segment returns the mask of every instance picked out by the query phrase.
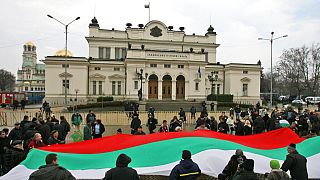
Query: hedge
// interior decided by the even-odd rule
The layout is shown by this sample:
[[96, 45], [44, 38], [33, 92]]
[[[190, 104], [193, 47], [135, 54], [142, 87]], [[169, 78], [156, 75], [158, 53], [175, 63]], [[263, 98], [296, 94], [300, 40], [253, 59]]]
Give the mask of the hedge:
[[211, 94], [207, 96], [207, 100], [210, 101], [226, 102], [233, 102], [233, 95], [229, 94]]
[[240, 108], [250, 108], [254, 106], [251, 104], [240, 104], [232, 102], [219, 102], [218, 104], [218, 108], [221, 107], [226, 107], [230, 108], [233, 107], [233, 108], [237, 106], [235, 105], [239, 105]]
[[97, 102], [101, 102], [104, 101], [102, 102], [108, 101], [112, 101], [115, 99], [111, 96], [109, 96], [105, 97], [101, 96], [97, 98]]

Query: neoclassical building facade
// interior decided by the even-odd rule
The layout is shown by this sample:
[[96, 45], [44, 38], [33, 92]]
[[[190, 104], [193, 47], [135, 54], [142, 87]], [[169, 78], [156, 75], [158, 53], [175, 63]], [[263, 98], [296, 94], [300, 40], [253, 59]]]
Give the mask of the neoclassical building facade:
[[[160, 21], [152, 20], [145, 25], [140, 24], [135, 29], [130, 23], [126, 24], [125, 30], [101, 29], [95, 17], [89, 25], [89, 34], [86, 38], [89, 46], [89, 57], [60, 56], [47, 56], [43, 62], [46, 64], [46, 95], [45, 99], [53, 104], [62, 105], [64, 101], [64, 86], [68, 87], [68, 101], [73, 101], [76, 96], [79, 103], [93, 102], [100, 96], [112, 96], [116, 99], [125, 99], [136, 100], [140, 97], [144, 100], [152, 100], [161, 101], [169, 100], [202, 101], [210, 94], [233, 94], [235, 102], [249, 103], [254, 104], [260, 100], [260, 83], [261, 63], [253, 64], [240, 64], [236, 63], [220, 64], [216, 59], [216, 51], [219, 46], [216, 42], [216, 33], [211, 25], [204, 35], [187, 35], [184, 31], [184, 26], [174, 31], [172, 26], [167, 26]], [[63, 70], [67, 66], [67, 75]]]

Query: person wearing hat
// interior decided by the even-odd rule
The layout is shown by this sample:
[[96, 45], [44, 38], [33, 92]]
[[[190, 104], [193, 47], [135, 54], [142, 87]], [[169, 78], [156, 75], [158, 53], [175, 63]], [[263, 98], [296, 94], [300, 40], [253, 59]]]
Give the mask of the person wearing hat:
[[20, 124], [21, 123], [17, 122], [14, 124], [15, 126], [10, 132], [8, 136], [9, 138], [12, 142], [16, 140], [22, 140], [22, 129], [20, 128]]
[[285, 180], [283, 179], [289, 180], [289, 177], [287, 173], [280, 169], [280, 165], [279, 161], [275, 160], [271, 160], [270, 163], [271, 172], [268, 174], [267, 179], [268, 180]]
[[307, 164], [307, 160], [303, 155], [299, 154], [297, 150], [296, 149], [296, 144], [291, 143], [287, 148], [288, 154], [285, 161], [284, 162], [281, 167], [282, 170], [286, 172], [290, 169], [290, 173], [292, 180], [308, 180]]
[[51, 135], [48, 140], [48, 145], [60, 144], [64, 144], [65, 142], [58, 139], [59, 135], [59, 132], [57, 130], [53, 130], [51, 133]]
[[109, 170], [105, 173], [105, 178], [104, 176], [103, 180], [138, 180], [140, 179], [138, 175], [136, 170], [132, 168], [128, 167], [128, 165], [131, 161], [131, 158], [125, 154], [120, 154], [117, 159], [116, 162], [116, 167]]
[[120, 128], [118, 129], [117, 130], [116, 134], [122, 134], [122, 129]]
[[199, 167], [196, 163], [192, 161], [191, 156], [191, 152], [188, 150], [183, 150], [182, 153], [182, 159], [179, 164], [174, 167], [171, 172], [170, 175], [169, 179], [172, 180], [194, 180], [201, 175], [201, 171]]
[[16, 140], [12, 142], [10, 147], [5, 150], [4, 159], [4, 164], [6, 168], [6, 170], [4, 173], [8, 172], [13, 168], [19, 164], [26, 158], [27, 154], [23, 149], [23, 144], [22, 140]]
[[232, 178], [235, 174], [237, 171], [239, 164], [241, 164], [246, 160], [246, 156], [244, 156], [243, 151], [242, 149], [237, 149], [234, 155], [232, 155], [228, 163], [224, 169], [223, 170], [222, 174], [219, 176], [224, 176], [226, 178], [232, 179]]
[[248, 159], [244, 160], [243, 164], [239, 165], [238, 168], [238, 169], [235, 175], [232, 179], [233, 180], [259, 180], [258, 176], [254, 173], [254, 160], [252, 159]]

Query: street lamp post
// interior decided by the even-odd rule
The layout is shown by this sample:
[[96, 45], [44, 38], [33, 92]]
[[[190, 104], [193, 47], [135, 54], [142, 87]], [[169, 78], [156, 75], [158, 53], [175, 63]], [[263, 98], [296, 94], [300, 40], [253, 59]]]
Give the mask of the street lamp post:
[[79, 89], [75, 89], [76, 96], [75, 100], [76, 106], [76, 111], [77, 109], [78, 96], [77, 96], [79, 91], [81, 91]]
[[137, 74], [141, 82], [140, 90], [138, 90], [138, 94], [139, 100], [140, 102], [142, 100], [143, 90], [142, 85], [143, 87], [143, 78], [147, 79], [148, 73], [145, 73], [145, 77], [143, 77], [143, 69], [140, 69], [140, 73], [139, 71], [138, 73], [136, 69], [136, 74]]
[[[217, 81], [218, 79], [218, 75], [216, 74], [215, 76], [214, 73], [212, 70], [211, 75], [209, 73], [208, 78], [211, 83], [211, 93], [213, 96], [214, 92], [213, 83]], [[217, 100], [217, 92], [216, 94], [216, 102]]]
[[67, 43], [68, 37], [67, 39], [68, 35], [67, 37], [68, 31], [68, 26], [75, 21], [80, 19], [80, 17], [75, 18], [75, 19], [70, 22], [66, 24], [60, 21], [52, 16], [48, 14], [47, 16], [50, 18], [55, 20], [61, 24], [65, 27], [65, 76], [64, 74], [65, 78], [64, 81], [66, 81], [62, 84], [64, 84], [64, 88], [65, 98], [64, 97], [65, 102], [65, 106], [67, 109]]
[[258, 38], [258, 40], [265, 40], [270, 41], [271, 49], [270, 54], [271, 52], [271, 58], [270, 56], [271, 64], [271, 73], [270, 88], [270, 104], [269, 106], [271, 109], [272, 105], [272, 104], [273, 99], [272, 101], [273, 94], [272, 96], [273, 90], [273, 79], [272, 81], [273, 73], [273, 66], [272, 64], [273, 60], [272, 55], [273, 57], [273, 41], [281, 38], [288, 37], [288, 35], [278, 36], [280, 37], [275, 38], [273, 37], [274, 33], [275, 32], [271, 32], [271, 37], [270, 39], [262, 38]]

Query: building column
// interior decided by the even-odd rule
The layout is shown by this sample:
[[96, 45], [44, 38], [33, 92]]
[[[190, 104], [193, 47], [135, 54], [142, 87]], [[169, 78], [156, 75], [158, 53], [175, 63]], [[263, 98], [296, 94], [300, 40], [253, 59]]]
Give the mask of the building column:
[[149, 91], [148, 86], [148, 79], [145, 79], [144, 88], [144, 97], [147, 101], [148, 99], [148, 95]]
[[185, 98], [183, 99], [188, 100], [190, 91], [196, 91], [194, 89], [192, 90], [190, 89], [190, 85], [189, 81], [185, 81], [185, 87], [184, 92], [185, 90], [184, 94], [185, 92]]
[[158, 99], [161, 100], [162, 100], [162, 80], [158, 80]]
[[177, 81], [176, 80], [172, 80], [172, 100], [176, 100], [176, 83]]

